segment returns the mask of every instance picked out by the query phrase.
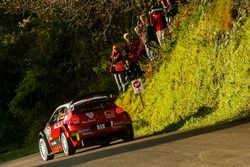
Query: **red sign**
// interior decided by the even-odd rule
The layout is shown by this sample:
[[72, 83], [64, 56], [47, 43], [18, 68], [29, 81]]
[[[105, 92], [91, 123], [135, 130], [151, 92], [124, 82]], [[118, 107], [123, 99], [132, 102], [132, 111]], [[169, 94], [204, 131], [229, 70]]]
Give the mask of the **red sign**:
[[141, 79], [135, 79], [137, 80], [133, 80], [132, 83], [131, 81], [133, 89], [135, 94], [142, 93], [144, 90], [142, 84]]
[[135, 80], [133, 84], [133, 85], [135, 88], [139, 88], [141, 85], [141, 83], [137, 80]]

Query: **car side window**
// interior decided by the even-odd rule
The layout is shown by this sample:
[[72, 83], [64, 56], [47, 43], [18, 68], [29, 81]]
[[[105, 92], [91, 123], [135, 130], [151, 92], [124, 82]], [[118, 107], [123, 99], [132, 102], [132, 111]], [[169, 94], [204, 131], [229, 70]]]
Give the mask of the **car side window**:
[[53, 115], [50, 121], [50, 124], [54, 124], [57, 123], [58, 113], [58, 111], [56, 111]]
[[58, 122], [62, 121], [62, 119], [63, 121], [66, 115], [67, 108], [65, 107], [64, 107], [60, 109], [58, 116]]

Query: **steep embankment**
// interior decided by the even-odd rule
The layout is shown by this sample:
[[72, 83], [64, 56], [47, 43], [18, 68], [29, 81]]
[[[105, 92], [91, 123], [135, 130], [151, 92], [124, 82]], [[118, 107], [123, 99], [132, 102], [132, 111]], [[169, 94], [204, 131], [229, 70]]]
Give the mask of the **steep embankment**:
[[166, 41], [165, 45], [158, 56], [160, 57], [157, 63], [161, 64], [152, 77], [144, 79], [144, 85], [145, 91], [142, 96], [145, 106], [143, 109], [139, 96], [135, 96], [130, 88], [116, 103], [123, 106], [131, 115], [133, 119], [136, 135], [145, 135], [157, 132], [200, 127], [237, 119], [249, 116], [250, 102], [250, 28], [250, 20], [248, 16], [249, 8], [248, 9], [249, 2], [245, 0], [238, 1], [228, 0], [221, 0], [210, 2], [206, 0], [199, 3], [195, 2], [184, 5], [173, 23], [171, 28], [172, 38]]

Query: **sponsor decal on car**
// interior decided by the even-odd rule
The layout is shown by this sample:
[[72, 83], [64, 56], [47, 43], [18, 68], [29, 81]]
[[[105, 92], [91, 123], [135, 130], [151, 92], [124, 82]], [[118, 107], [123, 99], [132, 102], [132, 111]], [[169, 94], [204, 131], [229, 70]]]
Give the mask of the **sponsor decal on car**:
[[82, 129], [77, 132], [82, 133], [84, 133], [91, 130], [88, 128], [85, 129]]
[[51, 127], [50, 126], [46, 126], [46, 129], [45, 127], [44, 132], [47, 138], [51, 136]]
[[114, 111], [113, 110], [109, 110], [104, 112], [105, 114], [106, 119], [107, 118], [111, 118], [115, 117]]
[[54, 141], [50, 143], [52, 144], [50, 145], [54, 146], [58, 143], [55, 141]]
[[86, 121], [81, 121], [82, 124], [88, 123], [96, 121], [96, 119], [89, 119]]
[[87, 112], [89, 113], [85, 113], [85, 114], [88, 118], [93, 119], [94, 117], [94, 113], [92, 112]]
[[92, 132], [85, 132], [83, 133], [80, 134], [87, 136], [85, 135], [91, 135], [95, 133]]
[[119, 128], [124, 127], [122, 126], [126, 123], [124, 121], [120, 121], [118, 122], [113, 122], [112, 127], [115, 128]]

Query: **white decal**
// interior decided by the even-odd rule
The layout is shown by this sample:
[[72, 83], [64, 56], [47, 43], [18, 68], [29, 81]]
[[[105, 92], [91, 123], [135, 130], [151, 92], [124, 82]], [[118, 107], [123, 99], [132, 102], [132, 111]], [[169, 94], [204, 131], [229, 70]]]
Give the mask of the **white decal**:
[[97, 126], [96, 124], [97, 130], [104, 129], [105, 128], [105, 124], [98, 124]]
[[111, 118], [115, 117], [115, 115], [113, 111], [114, 110], [108, 110], [110, 111], [105, 111], [105, 114], [106, 118]]
[[47, 138], [51, 136], [51, 127], [50, 126], [46, 126], [44, 132]]
[[88, 118], [93, 119], [94, 117], [94, 113], [92, 112], [87, 112], [89, 113], [85, 113], [85, 114]]
[[58, 142], [54, 141], [50, 144], [53, 146], [57, 144], [57, 143]]
[[54, 125], [54, 129], [60, 128], [59, 127], [59, 123], [55, 123]]

